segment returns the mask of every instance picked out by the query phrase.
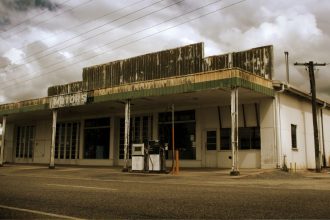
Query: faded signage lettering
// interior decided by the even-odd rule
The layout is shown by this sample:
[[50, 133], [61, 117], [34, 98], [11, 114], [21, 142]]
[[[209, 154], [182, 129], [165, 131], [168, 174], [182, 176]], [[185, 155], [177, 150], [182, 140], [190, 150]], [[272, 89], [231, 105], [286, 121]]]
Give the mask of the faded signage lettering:
[[85, 92], [83, 93], [77, 93], [65, 95], [51, 97], [50, 99], [50, 103], [49, 104], [50, 108], [58, 108], [72, 106], [82, 105], [86, 103], [87, 101], [87, 93]]

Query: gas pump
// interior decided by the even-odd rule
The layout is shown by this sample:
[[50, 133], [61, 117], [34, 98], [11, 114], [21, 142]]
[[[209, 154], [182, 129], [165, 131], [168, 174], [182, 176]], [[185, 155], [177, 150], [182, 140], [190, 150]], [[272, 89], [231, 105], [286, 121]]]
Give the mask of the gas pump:
[[165, 150], [166, 151], [168, 149], [167, 144], [163, 144], [161, 143], [157, 140], [153, 140], [148, 142], [148, 158], [149, 156], [148, 163], [148, 170], [151, 171], [165, 172], [166, 170]]
[[166, 153], [166, 150], [168, 150], [168, 146], [169, 145], [160, 143], [158, 140], [151, 140], [150, 142], [149, 140], [147, 145], [143, 144], [132, 144], [132, 171], [137, 171], [144, 172], [142, 171], [151, 172], [166, 172], [166, 161], [165, 157]]
[[144, 171], [145, 169], [145, 152], [145, 148], [143, 143], [138, 143], [140, 144], [132, 144], [132, 171]]

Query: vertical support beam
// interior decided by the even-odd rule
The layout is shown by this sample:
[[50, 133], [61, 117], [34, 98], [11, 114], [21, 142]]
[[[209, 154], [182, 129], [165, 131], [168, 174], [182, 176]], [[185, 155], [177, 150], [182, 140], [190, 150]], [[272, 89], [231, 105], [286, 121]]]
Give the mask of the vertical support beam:
[[317, 112], [316, 93], [316, 87], [315, 82], [314, 67], [317, 66], [324, 66], [328, 65], [326, 63], [320, 64], [312, 62], [314, 61], [310, 61], [307, 63], [297, 63], [297, 62], [293, 65], [303, 65], [308, 67], [309, 73], [310, 82], [310, 86], [312, 97], [312, 104], [313, 122], [314, 138], [315, 156], [316, 168], [316, 172], [321, 172], [321, 164], [320, 155], [319, 136], [318, 131], [317, 116]]
[[317, 113], [316, 94], [315, 82], [314, 69], [314, 65], [313, 61], [310, 61], [308, 65], [309, 70], [310, 84], [312, 96], [312, 109], [313, 117], [314, 137], [315, 152], [316, 168], [316, 172], [320, 172], [321, 170], [320, 154], [319, 145], [318, 125], [317, 120]]
[[54, 159], [55, 153], [55, 144], [56, 132], [57, 116], [57, 110], [55, 109], [53, 110], [53, 114], [52, 131], [52, 138], [51, 142], [50, 157], [50, 162], [49, 167], [50, 169], [54, 169], [55, 167]]
[[130, 100], [128, 99], [125, 104], [125, 122], [124, 139], [124, 163], [123, 172], [128, 172], [128, 167], [129, 151], [128, 146], [129, 148], [129, 143], [130, 137], [129, 139], [130, 127]]
[[325, 145], [324, 132], [323, 117], [323, 110], [326, 106], [326, 103], [324, 103], [324, 105], [321, 109], [320, 113], [321, 119], [321, 127], [322, 141], [323, 155], [322, 153], [323, 167], [326, 168], [327, 166], [326, 160], [325, 149]]
[[175, 172], [174, 162], [175, 156], [175, 114], [174, 105], [173, 103], [171, 107], [172, 115], [172, 130], [171, 128], [172, 132], [172, 174], [176, 173]]
[[232, 158], [232, 168], [230, 174], [230, 175], [234, 175], [236, 176], [240, 174], [238, 168], [238, 88], [233, 88], [231, 92], [231, 138]]
[[0, 167], [3, 166], [4, 160], [4, 156], [5, 140], [5, 136], [6, 126], [6, 122], [7, 116], [3, 116], [2, 131], [1, 149], [0, 150]]

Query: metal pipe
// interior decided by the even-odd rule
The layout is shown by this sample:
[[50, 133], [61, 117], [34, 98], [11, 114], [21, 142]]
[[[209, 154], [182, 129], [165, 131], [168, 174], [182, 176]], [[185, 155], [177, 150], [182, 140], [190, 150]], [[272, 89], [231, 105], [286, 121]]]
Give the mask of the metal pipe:
[[57, 110], [55, 110], [57, 109], [53, 110], [53, 114], [52, 131], [52, 136], [50, 154], [50, 162], [49, 167], [50, 169], [54, 169], [55, 167], [54, 159], [55, 153], [55, 145], [56, 131], [57, 115]]
[[3, 116], [2, 131], [1, 149], [0, 152], [0, 166], [3, 166], [4, 160], [4, 154], [5, 142], [5, 138], [6, 124], [6, 120], [7, 116]]
[[284, 52], [285, 56], [286, 70], [286, 81], [288, 85], [289, 83], [289, 53], [286, 51]]
[[232, 168], [230, 174], [231, 175], [239, 175], [238, 166], [238, 88], [233, 88], [231, 92], [231, 137], [232, 157]]
[[130, 100], [128, 99], [125, 104], [125, 120], [124, 141], [124, 164], [123, 171], [126, 172], [128, 171], [128, 167], [129, 149], [128, 151], [129, 144], [129, 140], [130, 122]]

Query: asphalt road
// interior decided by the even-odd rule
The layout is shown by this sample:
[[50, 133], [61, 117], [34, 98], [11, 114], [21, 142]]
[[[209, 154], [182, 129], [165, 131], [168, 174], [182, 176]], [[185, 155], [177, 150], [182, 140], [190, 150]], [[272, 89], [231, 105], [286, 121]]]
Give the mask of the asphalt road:
[[311, 173], [295, 174], [284, 174], [278, 171], [262, 173], [254, 171], [246, 171], [246, 175], [236, 178], [229, 177], [226, 171], [209, 170], [195, 171], [187, 171], [178, 176], [162, 174], [134, 174], [122, 173], [117, 169], [106, 169], [61, 167], [54, 170], [49, 170], [43, 167], [15, 166], [0, 167], [0, 216], [4, 219], [11, 219], [72, 218], [92, 219], [146, 218], [150, 219], [161, 218], [200, 219], [210, 218], [214, 219], [243, 218], [278, 218], [301, 218], [326, 219], [330, 218], [330, 175], [326, 173], [321, 175], [315, 175]]

